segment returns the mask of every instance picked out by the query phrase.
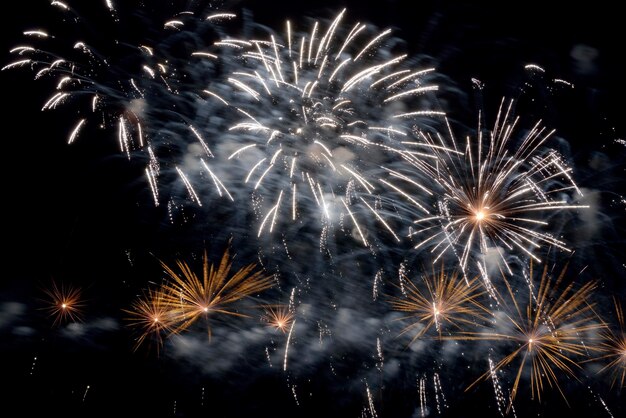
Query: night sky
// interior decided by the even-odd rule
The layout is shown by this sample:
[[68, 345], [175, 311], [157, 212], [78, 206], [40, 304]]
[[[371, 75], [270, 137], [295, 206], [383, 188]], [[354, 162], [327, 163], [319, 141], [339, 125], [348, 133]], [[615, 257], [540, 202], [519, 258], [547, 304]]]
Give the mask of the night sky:
[[[377, 243], [370, 250], [358, 246], [354, 237], [340, 236], [320, 251], [319, 230], [306, 222], [257, 239], [258, 215], [246, 211], [250, 198], [232, 202], [209, 191], [201, 196], [203, 207], [194, 203], [174, 172], [174, 161], [165, 161], [160, 206], [155, 206], [145, 175], [146, 155], [129, 157], [119, 149], [117, 125], [103, 118], [104, 129], [88, 128], [69, 146], [66, 139], [85, 110], [71, 101], [49, 111], [40, 111], [56, 88], [57, 76], [33, 80], [34, 72], [25, 67], [0, 71], [3, 95], [4, 259], [0, 290], [0, 416], [139, 417], [345, 417], [502, 416], [491, 379], [465, 391], [488, 367], [487, 358], [498, 358], [505, 349], [482, 342], [425, 340], [416, 349], [382, 294], [398, 292], [398, 269], [404, 264], [414, 276], [433, 269], [429, 253], [417, 253], [409, 243], [398, 244], [381, 230], [371, 232]], [[232, 37], [262, 36], [264, 28], [282, 32], [285, 19], [309, 31], [311, 19], [330, 19], [347, 6], [346, 20], [391, 29], [399, 47], [417, 67], [436, 67], [437, 102], [458, 126], [475, 127], [477, 113], [484, 110], [490, 126], [502, 97], [515, 99], [524, 124], [538, 120], [556, 132], [550, 144], [564, 154], [590, 209], [557, 219], [559, 234], [573, 253], [551, 249], [545, 259], [558, 270], [569, 262], [568, 276], [577, 286], [593, 279], [599, 282], [592, 301], [598, 314], [615, 326], [614, 298], [626, 305], [626, 202], [624, 98], [622, 17], [612, 2], [593, 2], [582, 8], [545, 9], [545, 2], [503, 2], [499, 5], [471, 5], [463, 2], [409, 1], [356, 2], [214, 1], [207, 10], [200, 1], [159, 2], [159, 6], [118, 0], [114, 17], [100, 0], [79, 8], [82, 26], [66, 20], [44, 0], [25, 0], [3, 5], [2, 67], [18, 58], [8, 50], [24, 43], [23, 31], [44, 27], [56, 37], [50, 43], [71, 45], [84, 35], [117, 68], [120, 81], [144, 75], [137, 64], [138, 49], [119, 47], [123, 42], [133, 46], [148, 40], [158, 49], [163, 23], [178, 10], [231, 11], [240, 19], [222, 29]], [[134, 346], [137, 335], [129, 325], [126, 311], [143, 291], [167, 278], [160, 264], [184, 260], [201, 272], [204, 250], [215, 263], [230, 243], [236, 269], [257, 261], [278, 283], [274, 288], [239, 302], [237, 309], [248, 317], [217, 316], [209, 320], [210, 338], [204, 321], [167, 340], [157, 352], [155, 345]], [[585, 416], [616, 417], [624, 415], [624, 390], [598, 371], [600, 363], [582, 363], [575, 377], [558, 375], [566, 402], [557, 389], [546, 386], [540, 400], [531, 400], [528, 378], [523, 376], [511, 416], [552, 416], [583, 411]], [[46, 293], [54, 283], [81, 289], [81, 320], [53, 322]], [[167, 93], [153, 95], [161, 107], [150, 114], [159, 134], [169, 129], [172, 160], [185, 153], [175, 145], [179, 129], [167, 124], [168, 108], [202, 117], [196, 101], [167, 102]], [[262, 323], [260, 304], [288, 304], [293, 288], [296, 323], [291, 337]], [[187, 69], [185, 82], [197, 78], [200, 91], [209, 75]], [[224, 137], [206, 130], [211, 148], [219, 150]], [[504, 391], [510, 391], [514, 367], [501, 377]], [[198, 38], [208, 46], [217, 40], [213, 33]], [[287, 338], [291, 338], [287, 368], [283, 363]], [[534, 63], [546, 71], [530, 71], [525, 65]], [[119, 100], [110, 106], [111, 113], [121, 112]], [[282, 238], [291, 252], [286, 257]], [[176, 48], [177, 40], [162, 47]], [[553, 80], [566, 80], [572, 87]]]

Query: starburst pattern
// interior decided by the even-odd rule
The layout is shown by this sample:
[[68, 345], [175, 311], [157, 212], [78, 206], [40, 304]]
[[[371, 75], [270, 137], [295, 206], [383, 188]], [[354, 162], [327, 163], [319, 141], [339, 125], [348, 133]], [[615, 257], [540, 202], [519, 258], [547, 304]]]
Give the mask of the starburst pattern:
[[295, 318], [295, 314], [288, 305], [267, 305], [263, 307], [264, 311], [264, 315], [262, 317], [263, 322], [267, 323], [271, 327], [283, 333], [287, 333]]
[[[162, 262], [162, 266], [169, 277], [168, 281], [163, 285], [163, 304], [168, 309], [173, 325], [173, 329], [176, 333], [186, 329], [201, 318], [208, 319], [217, 314], [243, 317], [248, 315], [238, 312], [233, 303], [259, 293], [273, 286], [273, 276], [265, 274], [262, 270], [255, 271], [257, 264], [249, 264], [231, 274], [232, 262], [229, 249], [226, 249], [218, 265], [211, 264], [206, 251], [203, 257], [203, 269], [201, 275], [196, 274], [188, 263], [180, 260], [176, 261], [176, 267], [172, 267]], [[212, 328], [208, 327], [209, 336]]]
[[158, 351], [163, 343], [163, 337], [168, 335], [173, 332], [174, 319], [171, 311], [167, 306], [165, 302], [166, 299], [162, 290], [150, 289], [135, 301], [130, 308], [123, 311], [128, 314], [129, 325], [137, 330], [139, 334], [135, 341], [135, 350], [147, 341], [154, 341]]
[[610, 373], [612, 377], [611, 380], [611, 386], [618, 385], [620, 389], [623, 388], [626, 377], [626, 327], [624, 319], [624, 313], [620, 302], [614, 298], [615, 311], [618, 325], [614, 328], [609, 326], [603, 330], [602, 337], [602, 341], [599, 346], [603, 354], [594, 360], [604, 360], [609, 362], [599, 371]]
[[431, 275], [421, 277], [420, 281], [416, 282], [409, 280], [405, 275], [401, 275], [403, 296], [393, 297], [389, 301], [394, 310], [401, 311], [409, 315], [399, 319], [414, 321], [405, 327], [402, 333], [414, 332], [413, 341], [425, 335], [432, 327], [436, 328], [438, 335], [442, 335], [444, 327], [449, 326], [457, 330], [462, 329], [468, 325], [474, 325], [477, 320], [485, 320], [488, 310], [479, 301], [484, 292], [477, 276], [468, 281], [464, 280], [459, 271], [446, 272], [443, 265], [438, 273], [433, 270]]
[[[550, 218], [554, 215], [589, 207], [575, 202], [575, 197], [583, 195], [571, 176], [572, 170], [557, 151], [545, 146], [554, 131], [549, 131], [538, 122], [518, 140], [516, 136], [520, 119], [513, 114], [514, 101], [502, 100], [493, 129], [485, 133], [479, 121], [476, 138], [467, 137], [465, 142], [458, 141], [448, 123], [448, 135], [421, 131], [422, 143], [417, 145], [431, 153], [433, 158], [415, 158], [408, 154], [403, 154], [417, 171], [413, 173], [394, 173], [395, 187], [404, 199], [409, 199], [417, 215], [409, 235], [416, 240], [415, 249], [431, 248], [435, 262], [448, 251], [456, 255], [463, 271], [467, 271], [470, 262], [481, 263], [485, 255], [494, 250], [507, 271], [511, 273], [507, 260], [509, 254], [522, 254], [540, 262], [537, 252], [540, 248], [553, 247], [569, 252], [568, 245], [550, 230]], [[431, 204], [421, 204], [426, 200]]]
[[532, 262], [530, 266], [527, 298], [511, 285], [504, 275], [502, 281], [506, 284], [507, 293], [500, 296], [503, 310], [495, 312], [494, 331], [476, 332], [462, 332], [450, 339], [471, 340], [489, 340], [499, 344], [509, 343], [509, 352], [499, 360], [484, 374], [467, 388], [468, 390], [497, 372], [509, 367], [518, 368], [515, 372], [509, 402], [509, 410], [517, 395], [522, 377], [529, 377], [530, 381], [531, 397], [540, 401], [545, 386], [556, 387], [565, 400], [565, 395], [559, 384], [559, 373], [576, 379], [576, 370], [580, 368], [576, 359], [588, 355], [589, 351], [595, 349], [593, 344], [585, 342], [585, 336], [602, 328], [602, 323], [596, 315], [589, 300], [597, 286], [596, 282], [588, 282], [576, 289], [573, 282], [563, 287], [567, 266], [563, 268], [556, 278], [552, 277], [547, 265], [543, 268], [538, 288], [535, 287]]
[[50, 287], [44, 290], [48, 298], [46, 301], [48, 305], [45, 309], [49, 312], [49, 316], [54, 318], [54, 325], [64, 323], [69, 321], [74, 322], [78, 322], [82, 320], [82, 316], [85, 305], [80, 288], [64, 284], [59, 285], [54, 281]]

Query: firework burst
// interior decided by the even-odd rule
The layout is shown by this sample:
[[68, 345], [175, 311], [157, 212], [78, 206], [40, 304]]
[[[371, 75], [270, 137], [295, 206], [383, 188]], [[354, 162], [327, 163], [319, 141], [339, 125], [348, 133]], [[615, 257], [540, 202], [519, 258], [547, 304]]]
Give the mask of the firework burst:
[[267, 38], [246, 40], [224, 39], [218, 43], [222, 48], [238, 50], [241, 68], [229, 76], [227, 81], [235, 91], [230, 105], [234, 112], [236, 120], [229, 129], [232, 139], [224, 151], [225, 157], [241, 170], [241, 178], [251, 196], [258, 219], [257, 235], [271, 232], [283, 224], [307, 226], [312, 217], [316, 230], [328, 231], [332, 225], [348, 225], [349, 233], [367, 246], [367, 230], [376, 223], [398, 238], [381, 214], [381, 201], [375, 197], [377, 188], [372, 181], [371, 172], [376, 172], [391, 159], [397, 159], [403, 151], [399, 138], [411, 136], [411, 126], [434, 112], [420, 108], [425, 97], [438, 88], [426, 81], [433, 69], [411, 69], [407, 64], [407, 56], [391, 53], [395, 42], [389, 29], [379, 33], [364, 24], [357, 23], [347, 30], [343, 26], [345, 9], [325, 27], [316, 20], [309, 32], [298, 33], [287, 20], [284, 35], [271, 35]]
[[[273, 277], [267, 275], [261, 271], [255, 271], [256, 265], [250, 264], [231, 274], [232, 262], [229, 249], [224, 252], [218, 267], [210, 263], [208, 256], [204, 252], [202, 275], [199, 277], [186, 262], [180, 260], [176, 262], [177, 269], [161, 263], [170, 280], [163, 287], [163, 304], [168, 311], [172, 321], [173, 332], [178, 333], [185, 329], [202, 318], [208, 318], [218, 314], [243, 317], [248, 316], [237, 311], [233, 303], [261, 292], [273, 286]], [[209, 326], [208, 331], [210, 336], [211, 330]]]
[[132, 304], [131, 308], [123, 311], [129, 315], [128, 320], [130, 326], [138, 330], [139, 334], [135, 341], [135, 350], [147, 341], [155, 341], [157, 349], [162, 346], [164, 333], [169, 335], [173, 331], [174, 319], [171, 311], [166, 304], [164, 295], [161, 290], [151, 289], [145, 293]]
[[617, 330], [610, 327], [604, 329], [602, 335], [602, 341], [599, 346], [600, 349], [604, 354], [595, 360], [604, 360], [609, 362], [599, 372], [609, 372], [612, 376], [611, 386], [618, 385], [620, 389], [623, 388], [626, 377], [626, 328], [624, 318], [624, 313], [620, 302], [616, 298], [614, 302], [618, 326]]
[[283, 333], [288, 333], [292, 323], [295, 319], [295, 314], [288, 305], [268, 305], [263, 307], [265, 312], [261, 319], [269, 326]]
[[43, 289], [48, 297], [46, 301], [48, 305], [45, 309], [49, 312], [49, 316], [54, 318], [54, 325], [67, 322], [78, 322], [82, 320], [82, 315], [85, 305], [82, 296], [82, 292], [80, 288], [62, 284], [58, 285], [54, 281], [49, 289]]
[[402, 288], [404, 296], [391, 298], [390, 302], [394, 310], [409, 314], [401, 320], [417, 320], [404, 328], [403, 333], [418, 330], [413, 337], [413, 341], [425, 335], [434, 326], [441, 337], [444, 326], [451, 326], [457, 330], [469, 325], [474, 325], [477, 320], [485, 320], [488, 310], [478, 301], [484, 293], [478, 276], [466, 282], [458, 272], [446, 273], [442, 266], [440, 273], [433, 272], [428, 276], [422, 276], [421, 283], [415, 283], [402, 274]]
[[567, 244], [556, 236], [549, 221], [552, 215], [588, 207], [576, 203], [576, 196], [583, 196], [572, 177], [572, 170], [557, 151], [547, 148], [546, 144], [553, 133], [542, 126], [540, 121], [516, 140], [519, 118], [513, 115], [513, 101], [502, 100], [493, 129], [485, 133], [479, 118], [477, 138], [468, 137], [464, 143], [456, 139], [449, 124], [447, 137], [438, 133], [420, 132], [421, 142], [414, 145], [428, 151], [429, 158], [416, 158], [408, 153], [403, 154], [417, 171], [412, 173], [402, 170], [391, 172], [392, 181], [388, 182], [419, 214], [408, 234], [416, 240], [415, 249], [431, 248], [435, 261], [450, 251], [456, 256], [463, 271], [467, 271], [470, 262], [475, 262], [483, 273], [489, 268], [483, 263], [488, 254], [493, 252], [511, 275], [511, 270], [507, 261], [508, 255], [518, 253], [540, 262], [537, 251], [547, 245], [569, 252]]
[[467, 391], [483, 380], [490, 378], [493, 374], [509, 367], [517, 367], [514, 377], [509, 400], [509, 410], [519, 390], [521, 378], [527, 376], [530, 380], [531, 398], [540, 400], [545, 386], [556, 387], [565, 400], [565, 395], [559, 384], [559, 373], [576, 379], [575, 371], [580, 368], [576, 358], [587, 356], [590, 350], [596, 350], [594, 346], [585, 342], [586, 337], [603, 327], [589, 302], [590, 297], [598, 285], [594, 282], [588, 282], [576, 289], [572, 283], [562, 287], [567, 268], [563, 268], [555, 279], [549, 271], [547, 265], [543, 268], [537, 289], [533, 282], [533, 265], [531, 261], [530, 267], [527, 299], [509, 283], [502, 272], [503, 279], [508, 293], [499, 297], [505, 310], [494, 310], [495, 319], [493, 325], [499, 329], [492, 332], [463, 332], [449, 338], [464, 340], [487, 340], [499, 343], [510, 342], [510, 352], [491, 366], [489, 370], [468, 387]]
[[[99, 2], [97, 6], [51, 1], [49, 14], [59, 21], [53, 30], [37, 28], [24, 31], [25, 42], [9, 50], [14, 59], [1, 70], [29, 69], [37, 80], [47, 80], [52, 92], [42, 105], [42, 112], [65, 107], [74, 110], [75, 119], [69, 131], [67, 143], [75, 143], [86, 129], [109, 131], [117, 140], [120, 152], [128, 158], [140, 156], [142, 161], [147, 161], [145, 172], [156, 205], [160, 204], [159, 183], [173, 181], [171, 173], [186, 186], [189, 175], [184, 159], [190, 149], [201, 152], [204, 160], [214, 157], [200, 127], [194, 124], [198, 112], [196, 104], [203, 101], [197, 85], [208, 85], [214, 76], [217, 57], [208, 50], [211, 42], [221, 37], [219, 24], [232, 18], [234, 14], [185, 10], [173, 13], [133, 2], [117, 7], [109, 2]], [[220, 195], [228, 195], [205, 161], [203, 167], [204, 178], [214, 182]], [[126, 27], [142, 28], [137, 32], [127, 31]], [[206, 107], [214, 104], [204, 101]], [[200, 161], [193, 168], [200, 167]]]

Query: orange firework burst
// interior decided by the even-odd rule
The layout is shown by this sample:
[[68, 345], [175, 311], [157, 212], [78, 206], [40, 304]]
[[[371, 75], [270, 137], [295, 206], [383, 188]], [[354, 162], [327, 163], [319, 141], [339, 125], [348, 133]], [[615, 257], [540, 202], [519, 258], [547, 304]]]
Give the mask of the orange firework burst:
[[440, 337], [442, 332], [442, 324], [449, 324], [457, 328], [464, 324], [473, 324], [476, 319], [485, 319], [483, 313], [488, 312], [486, 308], [481, 305], [478, 300], [484, 291], [480, 290], [480, 283], [476, 277], [466, 282], [457, 271], [447, 275], [443, 268], [438, 274], [433, 271], [432, 276], [422, 276], [423, 289], [402, 275], [406, 285], [403, 292], [406, 297], [392, 297], [389, 301], [395, 310], [409, 313], [409, 315], [399, 319], [410, 319], [415, 321], [403, 329], [403, 333], [422, 327], [420, 331], [414, 336], [412, 341], [424, 335], [434, 325]]
[[49, 304], [45, 309], [49, 312], [49, 316], [54, 317], [53, 325], [69, 321], [77, 322], [82, 320], [82, 310], [84, 307], [81, 291], [79, 288], [68, 285], [57, 285], [54, 281], [50, 288], [43, 290], [49, 298], [45, 301]]
[[531, 261], [527, 301], [521, 301], [520, 293], [515, 291], [502, 273], [503, 279], [508, 291], [507, 297], [499, 297], [503, 302], [503, 321], [498, 320], [495, 324], [502, 329], [494, 332], [464, 332], [455, 339], [474, 340], [508, 341], [514, 344], [512, 349], [489, 370], [469, 386], [468, 390], [497, 371], [514, 364], [518, 364], [509, 401], [510, 409], [518, 391], [521, 378], [526, 372], [530, 377], [531, 398], [541, 400], [541, 393], [546, 385], [557, 388], [567, 403], [558, 381], [558, 371], [576, 379], [574, 371], [580, 367], [573, 357], [585, 355], [588, 351], [597, 348], [583, 342], [585, 334], [603, 327], [593, 310], [593, 305], [587, 301], [596, 287], [596, 282], [587, 282], [576, 290], [572, 282], [560, 290], [567, 268], [563, 268], [554, 282], [545, 265], [537, 290], [532, 283], [533, 275], [533, 265]]
[[263, 307], [265, 311], [265, 313], [262, 320], [275, 329], [280, 331], [286, 333], [295, 318], [295, 313], [286, 305], [267, 305]]
[[599, 348], [604, 354], [596, 360], [604, 359], [610, 361], [599, 372], [611, 371], [612, 376], [611, 388], [617, 383], [619, 383], [619, 389], [623, 388], [626, 377], [626, 329], [624, 315], [620, 302], [614, 298], [614, 302], [619, 329], [614, 329], [607, 327], [603, 332], [603, 340], [600, 344]]
[[176, 262], [179, 272], [162, 262], [161, 264], [172, 281], [163, 286], [163, 302], [172, 315], [172, 319], [175, 325], [172, 332], [179, 332], [187, 328], [201, 318], [218, 313], [241, 317], [247, 316], [236, 311], [230, 304], [272, 287], [272, 276], [268, 276], [261, 271], [254, 271], [257, 264], [250, 264], [231, 274], [232, 260], [228, 248], [224, 253], [217, 268], [210, 263], [205, 251], [203, 259], [203, 272], [201, 277], [195, 274], [188, 264], [180, 260]]
[[162, 291], [151, 289], [134, 302], [130, 310], [123, 310], [131, 316], [128, 319], [130, 326], [139, 330], [139, 334], [135, 344], [135, 350], [151, 336], [156, 343], [157, 348], [161, 346], [163, 341], [163, 335], [172, 332], [172, 328], [173, 322], [172, 313], [165, 303], [165, 298]]

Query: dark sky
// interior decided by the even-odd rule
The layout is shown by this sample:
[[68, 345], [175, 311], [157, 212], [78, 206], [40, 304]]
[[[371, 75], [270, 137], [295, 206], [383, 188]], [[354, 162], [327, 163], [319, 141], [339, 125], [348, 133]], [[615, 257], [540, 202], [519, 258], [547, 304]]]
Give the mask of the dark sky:
[[[215, 334], [209, 343], [204, 330], [192, 330], [186, 338], [163, 347], [160, 357], [148, 349], [133, 350], [133, 337], [123, 313], [148, 284], [164, 278], [158, 260], [192, 259], [197, 262], [204, 248], [215, 257], [233, 235], [240, 264], [256, 261], [256, 235], [216, 210], [222, 202], [175, 211], [172, 223], [167, 205], [153, 206], [144, 175], [144, 161], [130, 161], [119, 152], [115, 128], [90, 131], [71, 146], [65, 140], [78, 118], [71, 104], [52, 111], [39, 111], [55, 86], [50, 80], [35, 80], [26, 68], [0, 71], [4, 105], [4, 266], [0, 286], [0, 415], [9, 417], [58, 416], [242, 417], [247, 416], [403, 417], [432, 416], [500, 416], [489, 380], [473, 392], [464, 392], [472, 372], [485, 369], [485, 355], [494, 351], [484, 346], [452, 362], [434, 346], [418, 358], [394, 339], [383, 320], [375, 325], [368, 321], [385, 309], [378, 305], [370, 309], [371, 297], [361, 303], [357, 296], [371, 293], [372, 274], [366, 278], [352, 277], [342, 269], [353, 264], [371, 273], [377, 270], [362, 253], [355, 255], [347, 248], [339, 248], [334, 262], [341, 266], [325, 271], [327, 260], [306, 247], [307, 231], [293, 261], [294, 283], [319, 280], [321, 284], [300, 297], [300, 308], [324, 317], [332, 343], [315, 345], [324, 335], [322, 322], [304, 325], [294, 339], [293, 369], [285, 373], [281, 361], [286, 337], [279, 333], [258, 334], [258, 318], [216, 322]], [[519, 98], [521, 108], [555, 129], [573, 167], [578, 186], [587, 190], [594, 207], [592, 235], [585, 235], [584, 226], [564, 228], [564, 235], [572, 241], [576, 256], [571, 256], [572, 271], [586, 270], [580, 280], [599, 279], [598, 310], [610, 317], [612, 296], [625, 300], [624, 243], [624, 146], [623, 99], [625, 89], [620, 26], [623, 19], [611, 1], [547, 10], [545, 2], [502, 2], [498, 5], [427, 1], [334, 2], [230, 1], [222, 7], [243, 16], [249, 9], [253, 21], [280, 30], [286, 17], [308, 28], [306, 17], [329, 17], [346, 5], [350, 19], [392, 29], [410, 55], [436, 67], [441, 76], [441, 101], [457, 119], [471, 125], [481, 104], [492, 111], [503, 96]], [[79, 39], [67, 28], [71, 22], [52, 19], [47, 1], [27, 0], [3, 5], [2, 67], [13, 59], [7, 51], [22, 43], [22, 31], [47, 25], [58, 38]], [[585, 368], [580, 383], [566, 376], [563, 386], [571, 407], [597, 417], [621, 416], [624, 395]], [[85, 305], [82, 323], [55, 325], [45, 311], [45, 292], [52, 282], [72, 284], [82, 289]], [[103, 6], [82, 9], [92, 37], [106, 48], [111, 39], [99, 31], [115, 26], [118, 38], [141, 39], [142, 27], [125, 22], [141, 22], [131, 5], [118, 8], [119, 23], [112, 23]], [[548, 390], [541, 403], [520, 398], [517, 417], [573, 413], [555, 390]], [[384, 372], [376, 373], [378, 330], [387, 329]], [[438, 410], [439, 398], [432, 385], [434, 373], [440, 374], [447, 405]], [[160, 22], [175, 8], [138, 6]], [[419, 379], [427, 379], [427, 410], [420, 409]], [[545, 75], [533, 78], [523, 66], [533, 63], [545, 68]], [[553, 79], [571, 81], [574, 89], [555, 89]], [[268, 368], [265, 350], [276, 350], [273, 366]], [[284, 304], [291, 287], [284, 284], [278, 296]], [[477, 92], [471, 79], [478, 79], [485, 87]], [[282, 259], [281, 271], [291, 269]]]

